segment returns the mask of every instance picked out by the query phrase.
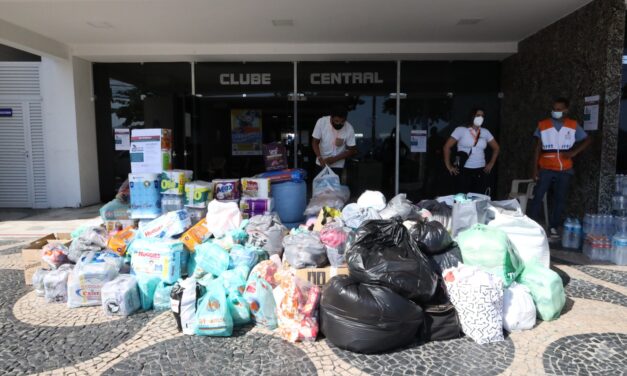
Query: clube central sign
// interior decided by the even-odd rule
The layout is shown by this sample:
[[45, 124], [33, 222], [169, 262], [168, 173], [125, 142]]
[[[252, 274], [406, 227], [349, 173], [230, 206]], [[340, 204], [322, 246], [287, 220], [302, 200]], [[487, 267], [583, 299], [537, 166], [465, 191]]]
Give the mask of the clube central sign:
[[[293, 63], [197, 63], [196, 70], [197, 90], [201, 93], [220, 93], [272, 91], [281, 91], [292, 92], [294, 85], [294, 76]], [[371, 89], [380, 90], [393, 90], [395, 86], [396, 74], [396, 66], [394, 62], [303, 62], [297, 64], [298, 91], [319, 91], [323, 90], [342, 91]]]

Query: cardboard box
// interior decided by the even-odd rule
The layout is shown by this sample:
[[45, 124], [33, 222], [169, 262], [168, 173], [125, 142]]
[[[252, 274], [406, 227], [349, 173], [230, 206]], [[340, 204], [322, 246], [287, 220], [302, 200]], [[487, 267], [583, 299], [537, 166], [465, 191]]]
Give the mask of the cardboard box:
[[300, 278], [322, 287], [333, 277], [337, 275], [348, 275], [348, 269], [346, 266], [340, 267], [334, 267], [329, 266], [322, 268], [311, 268], [295, 269], [295, 275]]
[[32, 242], [22, 249], [22, 258], [24, 270], [25, 283], [28, 285], [32, 285], [32, 277], [35, 271], [40, 267], [49, 268], [49, 267], [41, 258], [41, 251], [44, 246], [50, 243], [61, 243], [67, 246], [69, 246], [71, 242], [71, 237], [69, 233], [57, 233], [55, 234], [50, 234], [43, 237]]
[[166, 170], [172, 170], [171, 152], [172, 146], [172, 131], [169, 129], [150, 128], [152, 129], [133, 129], [131, 136], [130, 161], [131, 161], [131, 172], [136, 173], [160, 173]]

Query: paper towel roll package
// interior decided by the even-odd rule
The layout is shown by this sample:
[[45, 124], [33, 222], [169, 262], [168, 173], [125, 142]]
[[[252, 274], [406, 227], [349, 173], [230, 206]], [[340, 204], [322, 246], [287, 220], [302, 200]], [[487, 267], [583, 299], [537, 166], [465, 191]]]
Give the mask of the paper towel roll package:
[[240, 208], [242, 215], [244, 219], [250, 218], [256, 215], [265, 215], [270, 213], [273, 209], [273, 198], [259, 198], [243, 197], [240, 201]]
[[239, 179], [217, 179], [213, 181], [213, 186], [214, 198], [219, 201], [231, 201], [240, 199]]
[[266, 178], [241, 178], [242, 194], [243, 197], [261, 198], [266, 198], [266, 199], [271, 197], [271, 184], [270, 179]]
[[213, 199], [213, 184], [209, 182], [201, 181], [194, 181], [186, 184], [184, 189], [185, 193], [184, 198], [184, 205], [188, 207], [199, 208], [207, 208], [207, 203]]
[[160, 186], [161, 194], [174, 195], [183, 195], [185, 191], [185, 184], [192, 180], [193, 171], [189, 170], [166, 170], [161, 175], [161, 179]]
[[161, 215], [160, 175], [159, 173], [129, 173], [129, 180], [130, 200], [131, 202], [130, 209], [131, 219], [149, 219], [156, 218]]

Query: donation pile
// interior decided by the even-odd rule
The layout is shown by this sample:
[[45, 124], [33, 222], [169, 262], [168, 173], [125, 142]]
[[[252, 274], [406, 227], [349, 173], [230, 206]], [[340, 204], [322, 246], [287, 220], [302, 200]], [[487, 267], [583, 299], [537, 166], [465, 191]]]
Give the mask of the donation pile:
[[[350, 193], [329, 167], [313, 179], [311, 200], [305, 206], [304, 174], [297, 170], [269, 171], [252, 178], [193, 181], [193, 173], [158, 164], [138, 164], [116, 199], [102, 207], [103, 226], [82, 227], [73, 233], [71, 243], [42, 242], [39, 256], [46, 267], [37, 269], [32, 276], [33, 289], [49, 303], [65, 303], [71, 308], [100, 305], [105, 315], [129, 316], [140, 310], [172, 310], [179, 331], [187, 335], [229, 337], [239, 325], [258, 325], [273, 331], [289, 342], [316, 340], [320, 331], [336, 347], [362, 353], [381, 353], [412, 344], [453, 339], [465, 334], [480, 344], [502, 341], [504, 331], [532, 329], [537, 319], [557, 320], [566, 301], [561, 278], [549, 268], [546, 236], [540, 226], [509, 206], [479, 195], [457, 195], [413, 203], [402, 193], [388, 201], [381, 192], [366, 191], [349, 204]], [[161, 140], [168, 132], [156, 132]], [[161, 150], [160, 157], [167, 156], [167, 150]]]

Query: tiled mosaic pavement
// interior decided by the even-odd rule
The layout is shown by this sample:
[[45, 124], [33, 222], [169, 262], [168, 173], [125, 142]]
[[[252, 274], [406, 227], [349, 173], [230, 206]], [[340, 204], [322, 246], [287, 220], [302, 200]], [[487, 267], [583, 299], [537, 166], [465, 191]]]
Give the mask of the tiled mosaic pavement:
[[360, 355], [337, 349], [323, 338], [313, 343], [289, 344], [267, 330], [252, 326], [239, 329], [232, 338], [218, 338], [185, 336], [178, 333], [172, 315], [168, 312], [148, 312], [136, 314], [128, 318], [111, 318], [104, 315], [98, 307], [71, 309], [61, 304], [47, 304], [24, 284], [18, 243], [0, 243], [0, 372], [4, 375], [40, 374], [113, 375], [217, 375], [263, 375], [405, 375], [409, 374], [458, 375], [618, 375], [627, 373], [627, 267], [596, 265], [579, 265], [568, 262], [556, 262], [553, 266], [566, 282], [567, 304], [560, 319], [550, 322], [538, 322], [533, 330], [509, 334], [504, 342], [488, 345], [478, 345], [468, 338], [410, 346], [404, 349], [381, 355]]

